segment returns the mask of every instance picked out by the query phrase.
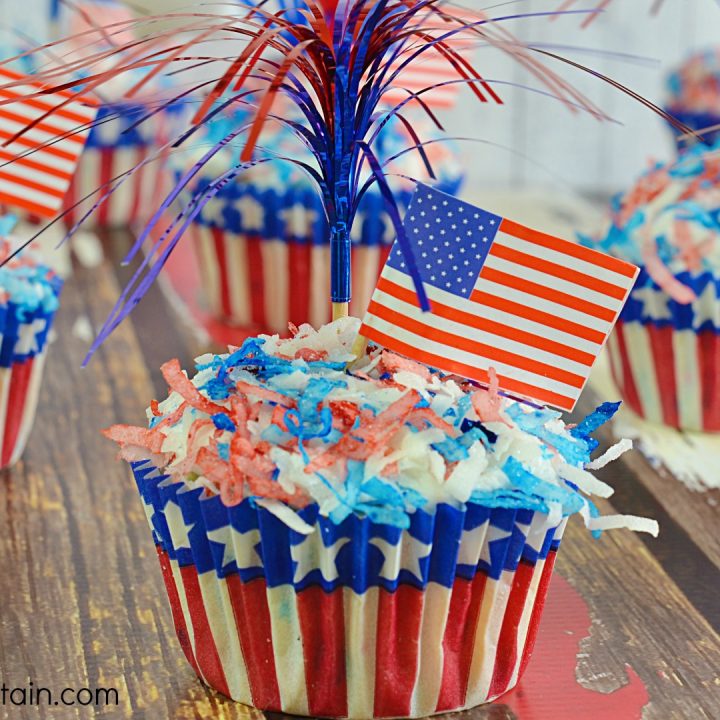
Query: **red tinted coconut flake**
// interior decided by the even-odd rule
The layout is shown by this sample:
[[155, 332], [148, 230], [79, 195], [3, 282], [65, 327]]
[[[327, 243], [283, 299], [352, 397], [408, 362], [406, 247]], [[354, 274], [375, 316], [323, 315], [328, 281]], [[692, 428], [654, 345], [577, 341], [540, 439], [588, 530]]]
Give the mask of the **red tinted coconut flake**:
[[501, 414], [502, 398], [499, 393], [499, 382], [495, 368], [489, 368], [490, 384], [487, 390], [481, 389], [474, 392], [471, 399], [473, 408], [477, 415], [479, 420], [484, 423], [499, 422], [511, 427], [513, 425]]
[[184, 398], [189, 405], [209, 415], [226, 412], [226, 408], [211, 401], [204, 397], [182, 370], [180, 363], [178, 359], [173, 359], [162, 365], [161, 370], [162, 374], [170, 389], [176, 392]]
[[[273, 402], [284, 407], [295, 407], [295, 401], [285, 396], [278, 392], [243, 381], [236, 381], [236, 388], [237, 392], [242, 393], [249, 396], [261, 398], [266, 401]], [[221, 411], [224, 412], [226, 408], [222, 408]]]
[[153, 453], [158, 454], [162, 452], [162, 445], [166, 437], [155, 429], [147, 429], [133, 426], [117, 424], [102, 430], [103, 435], [117, 443], [123, 448], [132, 446], [144, 448]]
[[162, 413], [159, 408], [159, 404], [157, 400], [153, 399], [151, 402], [150, 407], [151, 412], [154, 417], [159, 417], [163, 414]]
[[178, 422], [183, 416], [188, 406], [187, 402], [183, 401], [178, 407], [178, 408], [168, 415], [162, 420], [155, 425], [154, 429], [158, 430], [165, 427], [171, 426]]
[[198, 419], [192, 425], [189, 432], [186, 448], [186, 455], [183, 460], [176, 464], [173, 469], [175, 473], [182, 474], [186, 474], [191, 473], [197, 462], [197, 457], [203, 446], [200, 443], [201, 438], [200, 431], [207, 429], [214, 428], [213, 422], [208, 419]]
[[315, 458], [306, 467], [305, 472], [312, 473], [319, 469], [331, 466], [340, 458], [359, 460], [365, 460], [375, 453], [380, 445], [389, 443], [393, 436], [401, 430], [406, 420], [420, 399], [419, 394], [415, 391], [410, 391], [372, 419], [368, 419], [367, 411], [361, 414], [361, 423], [359, 428], [350, 431], [329, 450]]
[[426, 424], [437, 428], [441, 430], [451, 437], [457, 436], [457, 430], [450, 424], [441, 418], [430, 408], [415, 408], [406, 420], [418, 429], [423, 429], [423, 425]]
[[318, 350], [310, 348], [300, 348], [295, 354], [294, 359], [300, 359], [309, 362], [317, 362], [326, 360], [328, 357], [327, 351], [323, 350]]
[[431, 375], [430, 370], [425, 366], [417, 362], [388, 351], [382, 351], [380, 366], [387, 372], [392, 374], [403, 371], [414, 373], [423, 379], [424, 381], [429, 382]]

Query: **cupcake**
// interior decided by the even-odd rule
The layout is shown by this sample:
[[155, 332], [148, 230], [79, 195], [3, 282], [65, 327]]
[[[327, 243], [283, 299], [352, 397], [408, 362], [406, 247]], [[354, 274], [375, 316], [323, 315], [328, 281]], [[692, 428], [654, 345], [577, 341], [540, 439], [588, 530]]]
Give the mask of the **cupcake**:
[[144, 77], [145, 72], [139, 71], [104, 84], [95, 123], [88, 136], [85, 146], [63, 205], [65, 223], [70, 227], [80, 220], [97, 204], [112, 185], [115, 178], [116, 189], [89, 216], [82, 224], [85, 229], [128, 227], [148, 220], [170, 187], [165, 165], [168, 153], [161, 151], [160, 156], [124, 178], [120, 176], [145, 161], [176, 136], [188, 106], [180, 101], [172, 102], [173, 92], [169, 87], [146, 90], [142, 97], [124, 99], [125, 94]]
[[641, 272], [608, 343], [613, 376], [627, 404], [644, 419], [686, 430], [720, 432], [720, 220], [720, 158], [697, 147], [687, 152], [675, 164], [658, 164], [645, 173], [630, 191], [613, 199], [610, 229], [600, 241], [585, 240], [590, 244], [639, 265]]
[[227, 354], [201, 356], [191, 377], [173, 360], [162, 368], [171, 394], [150, 406], [148, 428], [116, 426], [107, 431], [132, 466], [154, 537], [180, 643], [190, 664], [204, 682], [231, 698], [260, 709], [316, 717], [419, 717], [476, 706], [502, 695], [516, 684], [530, 659], [556, 555], [568, 517], [579, 512], [593, 531], [625, 526], [656, 533], [654, 522], [621, 516], [600, 517], [585, 493], [608, 497], [613, 491], [584, 468], [602, 467], [619, 448], [592, 462], [589, 457], [597, 444], [589, 435], [618, 408], [607, 403], [578, 426], [565, 425], [557, 412], [518, 402], [373, 346], [348, 371], [360, 322], [348, 317], [315, 330], [303, 324], [292, 338], [255, 336]]
[[[322, 325], [330, 320], [330, 307], [327, 300], [330, 290], [330, 235], [322, 200], [313, 181], [290, 158], [312, 164], [312, 157], [291, 131], [271, 122], [261, 136], [266, 156], [274, 159], [247, 170], [221, 190], [199, 213], [189, 229], [201, 269], [204, 306], [212, 315], [232, 325], [274, 332], [285, 332], [289, 323]], [[351, 314], [361, 315], [366, 308], [395, 236], [381, 193], [374, 185], [361, 198], [353, 229]], [[381, 131], [374, 149], [383, 162], [400, 155], [386, 167], [397, 204], [403, 209], [408, 204], [415, 186], [408, 177], [428, 181], [427, 172], [417, 151], [405, 151], [414, 144], [400, 122], [391, 122]], [[463, 175], [454, 146], [421, 129], [417, 133], [429, 143], [424, 147], [437, 176], [436, 187], [453, 195], [461, 187]], [[246, 114], [238, 113], [215, 119], [189, 152], [179, 154], [179, 172], [190, 167], [217, 142], [252, 119]], [[198, 192], [236, 163], [245, 141], [242, 136], [218, 153], [204, 169], [191, 189]]]
[[[0, 268], [0, 324], [1, 328], [0, 357], [0, 466], [4, 468], [16, 462], [22, 454], [32, 427], [35, 414], [48, 341], [48, 335], [58, 306], [62, 280], [33, 253], [27, 250]], [[4, 238], [0, 243], [0, 262], [4, 262], [13, 250], [11, 243]]]
[[[705, 145], [714, 145], [720, 137], [720, 81], [720, 48], [714, 48], [694, 54], [669, 75], [666, 82], [667, 90], [667, 111], [693, 130], [701, 134]], [[678, 137], [678, 149], [683, 150], [694, 142], [694, 138]]]

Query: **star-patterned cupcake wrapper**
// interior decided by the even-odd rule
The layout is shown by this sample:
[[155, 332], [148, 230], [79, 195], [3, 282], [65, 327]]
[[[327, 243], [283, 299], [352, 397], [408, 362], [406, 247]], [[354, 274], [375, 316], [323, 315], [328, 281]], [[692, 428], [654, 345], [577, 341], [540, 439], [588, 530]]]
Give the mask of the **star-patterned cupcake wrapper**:
[[720, 279], [709, 271], [695, 275], [685, 272], [675, 276], [695, 292], [697, 299], [691, 304], [683, 305], [670, 298], [643, 269], [613, 332], [607, 343], [613, 376], [624, 400], [634, 412], [647, 420], [685, 430], [711, 432], [720, 432]]
[[710, 331], [720, 334], [720, 276], [709, 271], [693, 274], [687, 271], [675, 274], [677, 280], [693, 290], [697, 298], [693, 303], [682, 304], [673, 299], [654, 281], [645, 268], [641, 268], [640, 273], [619, 318], [622, 322], [656, 326], [661, 328], [668, 327], [678, 330], [687, 330], [695, 332]]
[[2, 334], [0, 342], [0, 467], [6, 467], [16, 462], [23, 452], [33, 424], [45, 360], [49, 332], [55, 313], [48, 313], [39, 308], [34, 311], [28, 311], [12, 303], [0, 305], [0, 330]]
[[[95, 125], [91, 131], [69, 189], [63, 201], [64, 222], [70, 228], [91, 209], [112, 185], [112, 181], [147, 159], [161, 146], [177, 135], [187, 108], [178, 102], [137, 125], [135, 124], [153, 110], [146, 105], [134, 103], [111, 103], [100, 108]], [[168, 157], [166, 152], [162, 157], [152, 161], [122, 180], [113, 192], [82, 224], [87, 229], [106, 227], [127, 227], [148, 220], [155, 211], [159, 197], [163, 197], [170, 191], [171, 175], [166, 169]], [[89, 197], [77, 207], [72, 207], [84, 197]], [[102, 193], [94, 192], [100, 187], [104, 188]]]
[[[331, 321], [331, 307], [327, 300], [330, 293], [330, 246], [325, 244], [312, 244], [296, 241], [267, 240], [255, 235], [239, 234], [195, 223], [189, 230], [196, 254], [201, 275], [201, 302], [209, 313], [234, 326], [252, 328], [260, 332], [286, 332], [291, 322], [298, 326], [306, 322], [318, 328]], [[364, 314], [391, 245], [358, 245], [352, 248], [352, 275], [353, 295], [350, 305], [350, 314], [358, 317]]]
[[[703, 142], [709, 146], [715, 145], [720, 139], [720, 129], [705, 131], [705, 129], [720, 125], [720, 116], [712, 113], [704, 113], [685, 111], [681, 109], [670, 107], [667, 111], [685, 125], [701, 134], [703, 139]], [[674, 126], [670, 126], [673, 132], [676, 136], [677, 147], [679, 152], [694, 146], [698, 141], [691, 137], [689, 138], [683, 136]]]
[[[242, 177], [224, 187], [204, 207], [195, 220], [195, 224], [236, 234], [248, 235], [271, 241], [295, 242], [313, 245], [329, 245], [330, 234], [322, 201], [316, 189], [309, 181], [302, 183], [285, 183], [278, 172], [277, 182], [269, 182], [265, 176], [262, 181], [254, 182]], [[393, 245], [395, 232], [382, 195], [377, 189], [372, 188], [361, 198], [356, 218], [351, 231], [352, 241], [357, 246]], [[463, 178], [459, 176], [440, 179], [435, 186], [442, 192], [454, 194], [460, 190]], [[394, 197], [400, 208], [407, 208], [414, 188], [408, 186], [395, 189]], [[213, 177], [204, 177], [197, 182], [196, 188], [200, 189], [213, 181]], [[191, 198], [185, 193], [185, 202]]]
[[316, 717], [417, 717], [479, 705], [514, 687], [530, 656], [555, 556], [566, 521], [554, 522], [546, 515], [528, 510], [493, 509], [471, 503], [461, 508], [440, 504], [434, 512], [415, 511], [406, 531], [353, 515], [338, 526], [320, 515], [315, 504], [297, 513], [305, 524], [283, 522], [279, 508], [248, 499], [228, 509], [219, 498], [162, 477], [152, 465], [142, 461], [132, 465], [159, 554], [178, 636], [188, 659], [204, 682], [237, 700], [262, 709]]

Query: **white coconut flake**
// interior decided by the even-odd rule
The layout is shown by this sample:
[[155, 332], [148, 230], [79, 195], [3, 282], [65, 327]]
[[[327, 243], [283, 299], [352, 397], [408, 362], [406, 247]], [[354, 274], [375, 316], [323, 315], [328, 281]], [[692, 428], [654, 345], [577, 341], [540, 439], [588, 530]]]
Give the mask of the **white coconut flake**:
[[614, 529], [628, 529], [635, 532], [644, 532], [656, 537], [659, 535], [659, 526], [656, 520], [630, 515], [621, 515], [617, 515], [603, 516], [591, 518], [587, 524], [588, 528], [592, 531], [602, 531]]
[[613, 495], [614, 489], [609, 485], [601, 481], [589, 472], [573, 466], [566, 464], [560, 469], [563, 478], [573, 483], [582, 491], [589, 495], [594, 495], [603, 498], [608, 498]]
[[301, 518], [287, 505], [277, 500], [261, 498], [255, 501], [258, 506], [262, 507], [275, 516], [292, 530], [304, 535], [308, 535], [314, 532], [315, 528], [307, 523]]
[[586, 464], [586, 468], [590, 470], [596, 470], [604, 467], [611, 462], [617, 459], [623, 454], [633, 448], [633, 441], [627, 438], [624, 438], [612, 446], [602, 455], [590, 462]]

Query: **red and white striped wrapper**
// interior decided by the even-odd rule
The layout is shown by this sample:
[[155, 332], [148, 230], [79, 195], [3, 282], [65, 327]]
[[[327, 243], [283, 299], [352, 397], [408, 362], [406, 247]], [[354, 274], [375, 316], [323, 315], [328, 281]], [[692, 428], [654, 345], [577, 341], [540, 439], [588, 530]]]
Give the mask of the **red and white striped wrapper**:
[[633, 411], [647, 420], [686, 430], [710, 432], [720, 432], [720, 334], [713, 330], [676, 329], [670, 326], [660, 326], [652, 323], [626, 322], [619, 320], [607, 343], [613, 377], [624, 399]]
[[[84, 223], [85, 228], [125, 227], [148, 220], [169, 190], [169, 179], [161, 159], [147, 164], [127, 178], [110, 196]], [[96, 190], [106, 182], [137, 165], [147, 158], [152, 146], [145, 145], [111, 147], [86, 147], [82, 155], [64, 202], [64, 209], [68, 209], [82, 198]], [[94, 194], [77, 208], [70, 211], [65, 217], [66, 225], [71, 226], [76, 222], [101, 198], [104, 191]]]
[[[491, 701], [514, 687], [530, 660], [559, 543], [567, 520], [553, 527], [548, 516], [538, 512], [526, 530], [530, 544], [541, 546], [551, 532], [553, 545], [534, 562], [520, 560], [515, 570], [503, 569], [497, 578], [479, 570], [471, 579], [457, 575], [449, 587], [431, 580], [423, 589], [401, 582], [393, 591], [375, 585], [360, 592], [342, 585], [329, 592], [317, 584], [299, 590], [291, 583], [275, 585], [262, 576], [245, 582], [236, 572], [220, 578], [212, 567], [202, 570], [171, 555], [197, 549], [179, 507], [171, 500], [157, 519], [158, 508], [144, 503], [152, 527], [164, 526], [172, 541], [173, 552], [156, 545], [178, 637], [189, 662], [202, 681], [225, 695], [256, 708], [311, 717], [384, 718], [419, 718], [434, 714], [470, 708]], [[358, 540], [344, 538], [328, 547], [319, 528], [298, 546], [277, 546], [269, 555], [292, 556], [295, 575], [317, 567], [333, 578], [339, 549]], [[222, 563], [236, 563], [238, 567], [259, 561], [258, 544], [267, 552], [263, 526], [259, 530], [222, 529], [221, 533], [202, 528], [202, 535], [221, 544]], [[457, 563], [478, 563], [480, 558], [492, 558], [491, 545], [508, 533], [487, 524], [462, 533], [456, 547]], [[371, 539], [382, 549], [386, 567], [398, 573], [417, 566], [417, 542], [404, 530], [397, 545]]]
[[4, 468], [18, 461], [24, 450], [33, 425], [38, 402], [39, 392], [46, 355], [43, 353], [15, 362], [9, 367], [0, 367], [0, 467]]
[[[330, 246], [289, 240], [269, 240], [256, 236], [228, 232], [221, 229], [193, 223], [189, 229], [199, 259], [205, 304], [208, 311], [232, 325], [257, 328], [264, 331], [285, 332], [290, 322], [298, 325], [308, 322], [317, 328], [331, 321], [330, 286]], [[350, 305], [350, 315], [363, 316], [390, 250], [390, 245], [355, 245], [352, 250], [352, 278], [353, 296]]]

